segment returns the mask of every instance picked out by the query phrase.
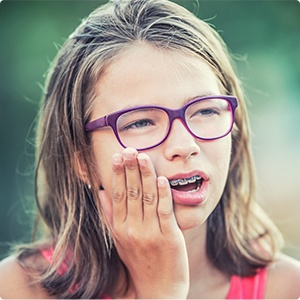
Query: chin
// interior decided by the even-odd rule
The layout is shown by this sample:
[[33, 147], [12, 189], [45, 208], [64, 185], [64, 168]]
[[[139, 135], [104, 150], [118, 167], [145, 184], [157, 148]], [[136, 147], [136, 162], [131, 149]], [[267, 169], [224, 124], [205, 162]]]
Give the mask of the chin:
[[195, 208], [190, 208], [191, 209], [185, 208], [184, 211], [180, 210], [175, 210], [175, 215], [177, 222], [178, 225], [182, 232], [183, 231], [184, 231], [196, 228], [202, 225], [207, 221], [208, 215], [201, 213], [193, 211], [193, 209], [195, 210]]

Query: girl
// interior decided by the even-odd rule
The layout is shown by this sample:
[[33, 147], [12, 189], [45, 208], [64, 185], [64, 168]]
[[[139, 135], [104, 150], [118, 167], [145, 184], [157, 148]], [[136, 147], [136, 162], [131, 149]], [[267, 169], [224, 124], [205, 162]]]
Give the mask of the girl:
[[38, 220], [41, 235], [33, 244], [20, 247], [17, 253], [3, 261], [0, 266], [0, 296], [4, 298], [258, 298], [299, 298], [300, 266], [297, 261], [280, 254], [280, 235], [255, 201], [255, 184], [251, 152], [249, 146], [249, 126], [243, 94], [223, 41], [208, 25], [174, 3], [164, 0], [121, 0], [112, 2], [94, 11], [69, 38], [58, 54], [48, 78], [38, 126], [37, 151], [36, 196], [39, 211]]

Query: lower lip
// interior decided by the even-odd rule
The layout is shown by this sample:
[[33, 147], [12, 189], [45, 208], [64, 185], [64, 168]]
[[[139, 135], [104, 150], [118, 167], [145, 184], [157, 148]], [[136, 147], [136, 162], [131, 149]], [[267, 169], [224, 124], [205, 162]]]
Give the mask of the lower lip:
[[203, 203], [207, 199], [208, 181], [203, 181], [203, 182], [199, 190], [191, 192], [185, 191], [180, 191], [173, 189], [171, 189], [174, 202], [178, 204], [189, 205], [199, 205]]

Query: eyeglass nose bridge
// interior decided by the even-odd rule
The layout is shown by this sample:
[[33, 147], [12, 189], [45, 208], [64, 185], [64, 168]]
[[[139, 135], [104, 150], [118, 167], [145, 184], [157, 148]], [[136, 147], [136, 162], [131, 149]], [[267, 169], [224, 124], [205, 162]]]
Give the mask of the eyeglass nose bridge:
[[168, 130], [165, 137], [161, 143], [165, 141], [168, 137], [171, 131], [173, 123], [176, 119], [179, 119], [182, 123], [186, 129], [193, 137], [197, 138], [197, 137], [191, 130], [188, 125], [186, 121], [185, 114], [187, 107], [188, 106], [185, 106], [178, 109], [168, 109], [166, 108], [164, 109], [168, 116], [169, 120], [169, 125]]

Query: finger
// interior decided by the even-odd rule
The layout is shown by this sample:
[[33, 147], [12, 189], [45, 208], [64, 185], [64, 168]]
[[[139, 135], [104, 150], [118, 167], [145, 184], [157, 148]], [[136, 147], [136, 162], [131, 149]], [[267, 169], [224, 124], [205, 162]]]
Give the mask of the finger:
[[162, 176], [161, 176], [157, 178], [158, 194], [158, 203], [157, 212], [159, 220], [161, 232], [166, 235], [169, 234], [174, 231], [175, 230], [173, 229], [178, 227], [175, 217], [173, 207], [173, 203], [171, 191], [169, 185], [169, 183], [166, 177]]
[[113, 226], [116, 227], [121, 224], [126, 220], [127, 211], [126, 194], [126, 180], [125, 171], [122, 154], [115, 153], [112, 158], [113, 163], [112, 186], [112, 207], [113, 213], [112, 211]]
[[157, 202], [158, 204], [157, 197], [158, 197], [156, 179], [156, 174], [152, 163], [148, 155], [144, 153], [140, 153], [137, 158], [138, 158], [139, 165], [141, 174], [142, 184], [142, 196], [143, 214], [143, 218], [144, 222], [151, 222], [152, 225], [156, 219], [158, 226], [157, 212]]
[[123, 158], [125, 169], [126, 177], [127, 199], [127, 221], [131, 217], [130, 221], [134, 222], [141, 221], [143, 217], [141, 196], [142, 192], [141, 176], [140, 172], [137, 158], [138, 152], [133, 148], [126, 148], [123, 152]]

